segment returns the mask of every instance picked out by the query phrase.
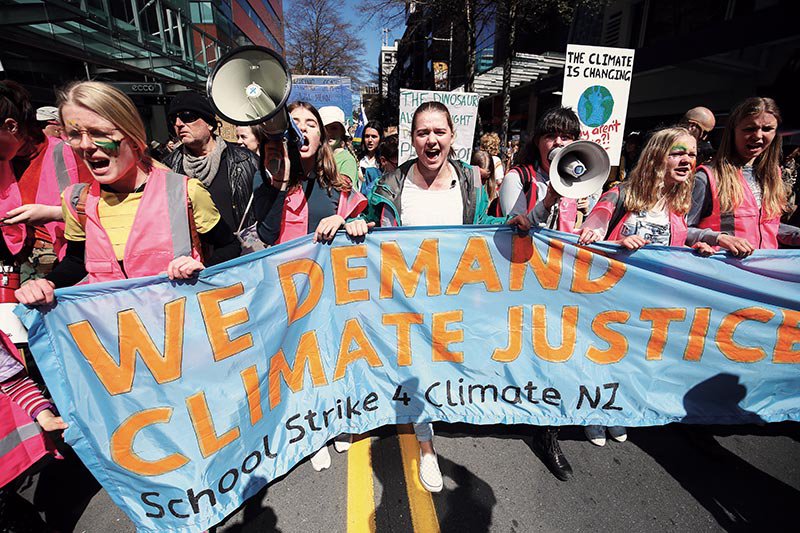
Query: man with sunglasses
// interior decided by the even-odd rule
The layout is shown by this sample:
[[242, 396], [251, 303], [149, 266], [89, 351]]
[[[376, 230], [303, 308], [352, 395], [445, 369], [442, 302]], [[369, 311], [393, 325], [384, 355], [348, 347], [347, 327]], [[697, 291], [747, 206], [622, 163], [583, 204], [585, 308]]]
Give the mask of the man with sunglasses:
[[708, 139], [708, 135], [714, 128], [716, 123], [714, 113], [706, 107], [699, 106], [691, 109], [686, 112], [679, 123], [679, 125], [685, 127], [697, 141], [698, 155], [696, 160], [698, 165], [709, 161], [713, 156], [715, 151]]
[[258, 159], [252, 152], [233, 143], [228, 143], [216, 134], [217, 122], [214, 112], [206, 97], [194, 92], [181, 92], [174, 97], [168, 108], [168, 119], [182, 145], [165, 157], [163, 163], [174, 171], [200, 180], [208, 190], [222, 217], [230, 228], [239, 228], [244, 216], [244, 227], [256, 223], [253, 212], [245, 213], [252, 191], [253, 178], [258, 168]]

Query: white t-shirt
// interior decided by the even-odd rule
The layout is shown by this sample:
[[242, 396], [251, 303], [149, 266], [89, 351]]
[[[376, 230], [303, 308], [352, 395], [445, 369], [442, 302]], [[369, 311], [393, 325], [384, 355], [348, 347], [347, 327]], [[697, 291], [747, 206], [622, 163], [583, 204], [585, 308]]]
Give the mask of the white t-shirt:
[[368, 168], [378, 168], [378, 164], [376, 158], [373, 157], [363, 156], [359, 162], [359, 166], [362, 170]]
[[620, 233], [621, 237], [626, 237], [632, 235], [637, 235], [650, 242], [650, 244], [668, 246], [670, 245], [670, 224], [668, 210], [664, 207], [660, 208], [657, 206], [648, 211], [630, 214], [624, 223]]
[[491, 156], [494, 168], [494, 175], [495, 181], [498, 187], [502, 184], [505, 175], [502, 162], [499, 157], [495, 156]]
[[454, 174], [450, 188], [443, 190], [429, 190], [419, 188], [410, 178], [406, 178], [401, 197], [401, 220], [403, 226], [426, 226], [449, 225], [463, 225], [463, 205], [460, 186]]
[[[516, 170], [510, 170], [504, 178], [503, 186], [500, 188], [499, 193], [501, 208], [504, 215], [508, 215], [523, 214], [527, 213], [528, 201], [523, 190], [522, 178]], [[546, 194], [549, 181], [549, 175], [543, 171], [539, 165], [536, 165], [536, 177], [537, 197], [538, 201], [542, 201]]]

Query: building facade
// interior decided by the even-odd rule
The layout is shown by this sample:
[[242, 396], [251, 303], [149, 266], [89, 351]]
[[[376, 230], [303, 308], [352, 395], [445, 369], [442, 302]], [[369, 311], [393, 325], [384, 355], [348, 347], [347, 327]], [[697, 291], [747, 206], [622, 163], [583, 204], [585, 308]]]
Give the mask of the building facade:
[[204, 90], [207, 77], [220, 57], [233, 47], [244, 44], [260, 44], [283, 53], [284, 40], [282, 3], [278, 0], [217, 0], [206, 2], [183, 0], [0, 0], [0, 63], [3, 77], [21, 82], [31, 92], [35, 105], [53, 105], [57, 88], [75, 80], [88, 79], [112, 83], [131, 96], [142, 114], [151, 139], [165, 141], [170, 131], [166, 123], [165, 109], [170, 93], [188, 89]]
[[[510, 135], [518, 134], [534, 123], [537, 110], [534, 87], [537, 81], [558, 71], [563, 64], [569, 25], [560, 22], [549, 24], [546, 29], [528, 19], [519, 19], [516, 24], [516, 40], [512, 51], [509, 46], [509, 23], [499, 2], [475, 2], [475, 67], [471, 90], [481, 95], [479, 129], [478, 134], [488, 131], [499, 132], [503, 116], [502, 79], [503, 66], [507, 58], [511, 61]], [[392, 76], [399, 88], [466, 91], [470, 80], [468, 49], [469, 40], [465, 10], [444, 4], [410, 2], [407, 7], [406, 30], [398, 45], [398, 63]], [[445, 84], [438, 75], [441, 71], [434, 67], [444, 63], [447, 67]], [[440, 6], [444, 10], [436, 12], [434, 6]]]
[[384, 44], [381, 48], [378, 65], [378, 69], [380, 84], [380, 93], [383, 98], [388, 97], [389, 77], [397, 62], [397, 40], [391, 46]]
[[[628, 129], [646, 129], [673, 121], [691, 107], [701, 105], [712, 109], [717, 116], [718, 129], [725, 126], [724, 118], [736, 103], [747, 97], [756, 95], [774, 97], [782, 109], [785, 126], [792, 129], [800, 128], [800, 104], [797, 100], [797, 84], [800, 79], [800, 33], [797, 22], [800, 18], [800, 3], [791, 0], [672, 0], [668, 3], [654, 0], [613, 1], [603, 12], [601, 31], [588, 44], [636, 49], [628, 112]], [[577, 40], [582, 34], [575, 28], [588, 25], [590, 21], [576, 19], [572, 37]]]
[[[783, 113], [785, 130], [800, 130], [800, 101], [795, 94], [800, 75], [800, 1], [785, 0], [613, 0], [598, 10], [584, 6], [578, 9], [570, 24], [517, 24], [514, 51], [508, 49], [508, 28], [501, 13], [483, 13], [484, 26], [477, 28], [475, 90], [482, 95], [480, 113], [483, 130], [499, 130], [502, 114], [502, 66], [508, 56], [512, 58], [510, 134], [530, 132], [539, 113], [560, 103], [564, 72], [559, 63], [569, 43], [636, 49], [626, 129], [644, 130], [673, 122], [688, 109], [701, 104], [715, 111], [720, 128], [730, 108], [745, 97], [756, 95], [775, 97]], [[426, 17], [427, 3], [408, 10], [406, 32], [398, 45], [398, 64], [391, 78], [398, 88], [434, 89], [433, 61], [449, 61], [449, 87], [459, 90], [465, 83], [466, 46], [463, 34], [463, 13], [455, 9], [451, 15], [456, 29], [450, 37], [450, 17]]]

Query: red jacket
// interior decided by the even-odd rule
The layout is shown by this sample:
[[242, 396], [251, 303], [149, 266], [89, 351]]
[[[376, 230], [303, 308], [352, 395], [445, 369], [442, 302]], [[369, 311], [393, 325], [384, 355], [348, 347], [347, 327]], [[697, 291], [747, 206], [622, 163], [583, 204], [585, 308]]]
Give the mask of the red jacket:
[[[9, 161], [0, 161], [0, 218], [5, 218], [7, 212], [22, 205], [20, 190], [15, 176]], [[27, 229], [25, 224], [18, 224], [9, 225], [2, 225], [2, 236], [8, 249], [12, 255], [16, 255], [20, 253], [25, 243], [27, 236]]]
[[[305, 235], [309, 233], [308, 223], [308, 206], [303, 187], [296, 187], [287, 194], [284, 205], [279, 237], [275, 244], [283, 243]], [[355, 217], [363, 211], [367, 204], [366, 197], [353, 188], [350, 192], [341, 191], [338, 204], [337, 214], [345, 219]]]
[[[71, 184], [80, 182], [89, 183], [93, 178], [88, 168], [82, 161], [77, 158], [69, 145], [57, 138], [48, 136], [42, 145], [40, 151], [32, 161], [19, 180], [19, 187], [23, 204], [31, 204], [35, 203], [53, 206], [61, 206], [61, 194]], [[64, 222], [50, 222], [41, 226], [35, 227], [35, 237], [51, 243], [57, 255], [61, 260], [65, 252], [64, 227]]]

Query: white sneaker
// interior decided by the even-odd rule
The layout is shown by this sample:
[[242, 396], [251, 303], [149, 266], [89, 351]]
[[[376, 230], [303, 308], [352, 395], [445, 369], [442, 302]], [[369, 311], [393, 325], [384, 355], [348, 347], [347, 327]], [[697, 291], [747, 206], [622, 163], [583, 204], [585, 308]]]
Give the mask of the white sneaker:
[[331, 466], [331, 458], [326, 444], [319, 450], [311, 456], [311, 463], [314, 470], [318, 472], [328, 468]]
[[596, 425], [588, 425], [584, 428], [587, 439], [593, 444], [601, 447], [606, 444], [606, 429], [604, 426]]
[[337, 436], [334, 440], [334, 449], [339, 453], [343, 453], [349, 450], [351, 446], [351, 434], [346, 433]]
[[612, 426], [607, 428], [609, 436], [614, 440], [621, 443], [626, 441], [627, 435], [626, 428], [621, 426]]
[[420, 453], [419, 475], [421, 483], [426, 490], [432, 493], [437, 493], [441, 491], [443, 487], [443, 482], [436, 454], [424, 454]]

